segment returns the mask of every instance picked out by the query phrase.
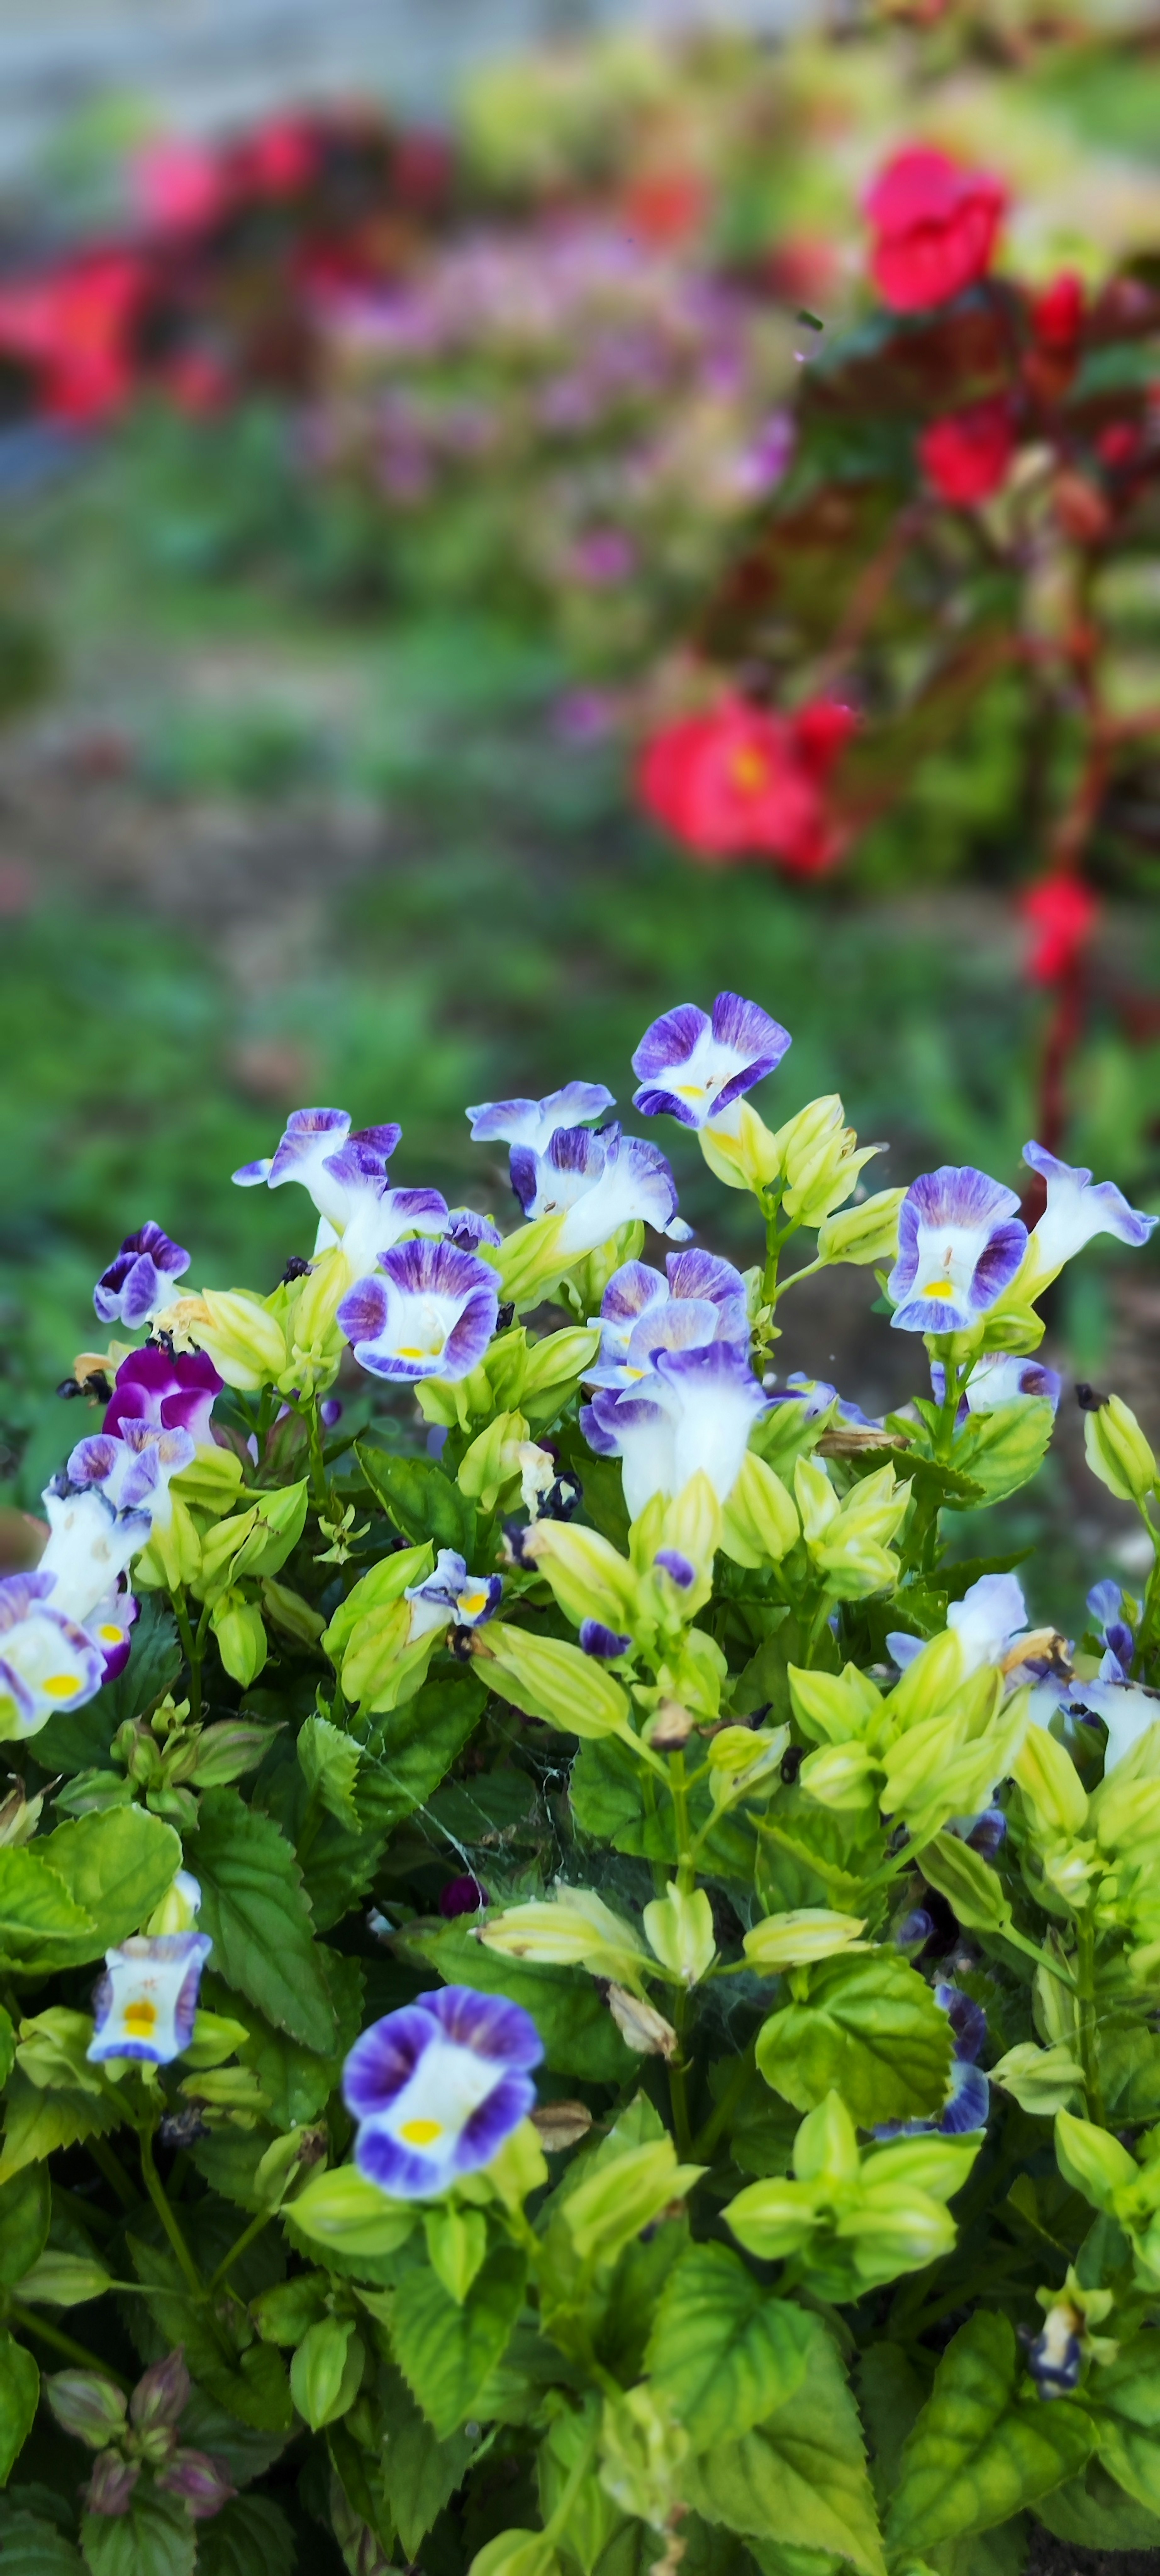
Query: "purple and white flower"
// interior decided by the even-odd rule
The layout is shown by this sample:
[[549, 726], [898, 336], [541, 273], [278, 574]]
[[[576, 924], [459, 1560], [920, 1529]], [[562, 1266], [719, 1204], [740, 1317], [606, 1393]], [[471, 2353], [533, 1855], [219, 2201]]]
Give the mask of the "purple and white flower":
[[104, 1431], [84, 1439], [72, 1450], [65, 1470], [70, 1486], [99, 1489], [119, 1514], [147, 1512], [154, 1524], [166, 1528], [172, 1516], [171, 1478], [193, 1463], [197, 1446], [190, 1432], [181, 1428], [162, 1430], [141, 1419], [123, 1418], [116, 1433]]
[[191, 2042], [201, 1973], [214, 1944], [208, 1935], [191, 1932], [133, 1937], [105, 1953], [106, 1969], [94, 1993], [95, 2031], [86, 2053], [92, 2063], [119, 2057], [158, 2065], [171, 2063]]
[[[698, 1345], [718, 1340], [748, 1348], [749, 1326], [745, 1281], [732, 1265], [697, 1247], [666, 1256], [666, 1277], [642, 1262], [626, 1262], [612, 1275], [603, 1296], [600, 1309], [601, 1343], [596, 1365], [585, 1373], [590, 1384], [620, 1388], [637, 1383], [648, 1371], [653, 1348]], [[663, 1319], [679, 1306], [682, 1315], [675, 1339]]]
[[152, 1319], [173, 1301], [173, 1284], [190, 1266], [191, 1254], [169, 1238], [157, 1223], [149, 1221], [123, 1241], [118, 1254], [103, 1272], [93, 1291], [94, 1310], [103, 1323], [119, 1321], [131, 1330]]
[[482, 1358], [496, 1326], [500, 1288], [495, 1270], [482, 1260], [447, 1243], [421, 1237], [385, 1252], [380, 1273], [359, 1279], [340, 1303], [336, 1317], [360, 1364], [371, 1373], [387, 1379], [414, 1381], [435, 1377], [456, 1381], [466, 1377]]
[[933, 2134], [957, 2136], [985, 2128], [989, 2112], [989, 2080], [976, 2062], [987, 2037], [986, 2012], [970, 1996], [946, 1982], [934, 1985], [934, 1999], [951, 2021], [954, 2052], [949, 2091], [940, 2114], [915, 2121], [882, 2124], [874, 2129], [874, 2136], [880, 2140]]
[[101, 1490], [93, 1485], [61, 1492], [51, 1485], [42, 1497], [50, 1533], [36, 1572], [52, 1581], [54, 1606], [83, 1627], [100, 1614], [110, 1596], [119, 1594], [120, 1584], [131, 1558], [148, 1544], [152, 1523], [148, 1509], [119, 1513]]
[[1024, 1146], [1023, 1161], [1046, 1181], [1046, 1207], [1031, 1235], [1028, 1247], [1028, 1294], [1033, 1294], [1055, 1277], [1065, 1264], [1099, 1233], [1108, 1233], [1136, 1249], [1147, 1241], [1160, 1219], [1133, 1209], [1119, 1188], [1109, 1181], [1094, 1186], [1090, 1169], [1070, 1166], [1033, 1141]]
[[95, 1695], [104, 1677], [103, 1653], [79, 1623], [54, 1603], [54, 1577], [39, 1571], [0, 1578], [0, 1736], [10, 1740], [35, 1735], [53, 1714], [78, 1707]]
[[886, 1286], [896, 1309], [891, 1320], [895, 1328], [931, 1334], [965, 1331], [994, 1304], [1019, 1271], [1028, 1239], [1015, 1194], [974, 1167], [943, 1166], [913, 1181], [903, 1201], [899, 1221], [899, 1255]]
[[118, 1433], [126, 1420], [140, 1421], [160, 1431], [182, 1430], [188, 1432], [198, 1448], [213, 1447], [212, 1406], [224, 1383], [208, 1355], [202, 1351], [173, 1355], [160, 1344], [149, 1344], [128, 1356], [119, 1367], [102, 1428], [107, 1435]]
[[810, 1378], [800, 1370], [789, 1373], [784, 1389], [774, 1388], [771, 1392], [771, 1401], [776, 1404], [797, 1400], [803, 1404], [803, 1419], [808, 1422], [819, 1420], [836, 1404], [839, 1420], [853, 1426], [865, 1428], [885, 1429], [881, 1418], [869, 1418], [855, 1402], [840, 1397], [836, 1388], [831, 1382]]
[[748, 1356], [727, 1342], [710, 1342], [700, 1347], [657, 1350], [648, 1377], [629, 1389], [598, 1388], [590, 1405], [581, 1409], [581, 1427], [596, 1454], [621, 1456], [625, 1504], [634, 1521], [654, 1494], [676, 1496], [696, 1473], [704, 1471], [722, 1503], [728, 1498], [740, 1472], [753, 1423], [768, 1410], [768, 1400], [750, 1366]]
[[662, 1152], [642, 1139], [626, 1137], [616, 1122], [599, 1131], [576, 1126], [555, 1131], [544, 1153], [522, 1144], [513, 1145], [510, 1161], [512, 1184], [526, 1220], [557, 1216], [561, 1221], [556, 1247], [562, 1259], [570, 1263], [610, 1240], [623, 1225], [639, 1219], [673, 1240], [688, 1241], [692, 1229], [677, 1216], [677, 1191], [670, 1167]]
[[498, 1249], [503, 1239], [499, 1229], [492, 1219], [467, 1206], [448, 1211], [445, 1239], [460, 1250], [475, 1251], [483, 1243]]
[[494, 1615], [503, 1593], [502, 1576], [471, 1576], [462, 1555], [451, 1549], [440, 1549], [433, 1571], [421, 1583], [407, 1588], [403, 1597], [413, 1606], [409, 1642], [438, 1627], [450, 1624], [471, 1628], [482, 1625]]
[[693, 1004], [679, 1005], [652, 1023], [632, 1056], [633, 1069], [641, 1080], [633, 1104], [647, 1115], [667, 1114], [697, 1130], [710, 1124], [777, 1066], [792, 1042], [789, 1033], [759, 1006], [727, 991], [715, 999], [711, 1017]]
[[[971, 1415], [986, 1415], [1024, 1398], [1049, 1401], [1056, 1411], [1062, 1390], [1062, 1379], [1056, 1372], [1034, 1360], [1014, 1354], [991, 1353], [976, 1360], [958, 1406], [957, 1422], [959, 1426]], [[942, 1362], [932, 1359], [930, 1372], [933, 1396], [940, 1405], [945, 1397], [945, 1371]]]
[[557, 1132], [596, 1117], [615, 1105], [614, 1096], [604, 1085], [573, 1080], [540, 1100], [521, 1098], [478, 1104], [466, 1110], [474, 1141], [503, 1141], [542, 1155]]
[[353, 2157], [358, 2170], [387, 2194], [404, 2200], [438, 2194], [461, 2176], [486, 2166], [533, 2107], [537, 2093], [530, 2074], [543, 2058], [543, 2047], [531, 2015], [504, 1997], [452, 1986], [419, 1995], [414, 2004], [390, 2013], [361, 2034], [346, 2059], [342, 2086], [346, 2107], [358, 2123]]
[[402, 1132], [393, 1124], [351, 1132], [349, 1114], [336, 1109], [310, 1109], [293, 1112], [274, 1157], [241, 1167], [232, 1178], [246, 1188], [264, 1183], [273, 1189], [292, 1179], [305, 1187], [319, 1215], [315, 1255], [340, 1245], [352, 1280], [373, 1269], [386, 1251], [409, 1235], [443, 1236], [448, 1228], [449, 1211], [440, 1193], [427, 1189], [392, 1189], [386, 1168]]
[[1086, 1605], [1105, 1652], [1113, 1656], [1118, 1669], [1106, 1677], [1129, 1680], [1135, 1648], [1133, 1628], [1127, 1617], [1122, 1587], [1112, 1579], [1105, 1579], [1093, 1586], [1087, 1594]]

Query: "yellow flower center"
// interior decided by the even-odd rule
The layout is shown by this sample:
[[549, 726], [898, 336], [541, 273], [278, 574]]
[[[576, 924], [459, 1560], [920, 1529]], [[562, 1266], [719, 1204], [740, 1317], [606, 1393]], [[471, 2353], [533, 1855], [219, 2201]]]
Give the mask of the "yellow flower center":
[[62, 1698], [74, 1692], [79, 1686], [79, 1678], [76, 1674], [66, 1673], [48, 1676], [41, 1682], [41, 1688], [46, 1695], [53, 1698]]
[[158, 2017], [157, 2006], [149, 1999], [140, 1996], [127, 2003], [123, 2012], [123, 2026], [127, 2033], [140, 2037], [149, 2037], [155, 2028]]
[[747, 746], [735, 751], [730, 764], [730, 772], [733, 784], [744, 794], [756, 794], [768, 783], [769, 765], [764, 755], [753, 746]]
[[947, 1299], [955, 1294], [953, 1284], [948, 1278], [930, 1283], [925, 1292], [928, 1297]]
[[102, 1641], [112, 1644], [116, 1644], [122, 1642], [122, 1631], [117, 1627], [111, 1624], [106, 1624], [99, 1627], [98, 1634]]
[[475, 1616], [485, 1608], [487, 1599], [486, 1592], [480, 1591], [472, 1594], [465, 1594], [460, 1596], [460, 1608], [469, 1617]]
[[417, 2117], [404, 2122], [401, 2126], [400, 2135], [407, 2144], [422, 2147], [432, 2145], [443, 2133], [443, 2124], [437, 2120]]

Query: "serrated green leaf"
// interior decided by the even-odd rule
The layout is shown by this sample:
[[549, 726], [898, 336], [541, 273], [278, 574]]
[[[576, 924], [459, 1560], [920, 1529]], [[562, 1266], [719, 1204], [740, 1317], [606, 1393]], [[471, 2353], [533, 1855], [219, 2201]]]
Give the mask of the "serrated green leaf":
[[474, 2443], [460, 2432], [441, 2442], [398, 2373], [388, 2372], [383, 2414], [384, 2430], [382, 2469], [386, 2495], [408, 2565], [417, 2559], [422, 2541], [461, 2482], [473, 2454]]
[[72, 1895], [63, 1877], [47, 1858], [47, 1842], [34, 1850], [28, 1847], [0, 1849], [0, 1948], [11, 1958], [24, 1964], [42, 1956], [51, 1964], [68, 1964], [73, 1945], [97, 1935], [92, 1913]]
[[11, 2017], [4, 2008], [0, 2006], [0, 2089], [7, 2082], [15, 2061], [16, 2033]]
[[6, 2100], [6, 2119], [3, 2152], [0, 2162], [0, 2184], [4, 2184], [30, 2164], [40, 2162], [56, 2151], [77, 2143], [91, 2135], [106, 2133], [120, 2125], [116, 2104], [102, 2096], [62, 2090], [42, 2093], [17, 2070], [11, 2080]]
[[474, 1674], [466, 1673], [426, 1683], [414, 1699], [377, 1721], [363, 1755], [357, 1791], [358, 1812], [365, 1827], [384, 1835], [429, 1800], [473, 1733], [486, 1703], [487, 1692]]
[[1034, 2509], [1036, 2519], [1055, 2537], [1080, 2547], [1103, 2551], [1160, 2550], [1160, 2518], [1126, 2494], [1097, 2459], [1091, 2459], [1082, 2477], [1067, 2482], [1039, 2501]]
[[257, 2433], [286, 2435], [294, 2420], [287, 2368], [276, 2348], [257, 2341], [237, 2357], [236, 2367], [229, 2364], [202, 2310], [193, 2303], [171, 2249], [128, 2235], [125, 2241], [138, 2279], [149, 2289], [146, 2305], [169, 2350], [182, 2343], [191, 2373], [212, 2400]]
[[212, 1937], [215, 1975], [253, 2002], [271, 2023], [323, 2057], [333, 2054], [337, 2039], [337, 2020], [314, 1944], [310, 1912], [295, 1854], [271, 1818], [245, 1805], [235, 1789], [205, 1792], [191, 1860], [203, 1889], [199, 1927]]
[[1109, 2367], [1101, 2370], [1084, 2393], [1095, 2421], [1099, 2459], [1119, 2488], [1154, 2515], [1160, 2515], [1160, 2363], [1152, 2352], [1153, 2335], [1147, 2331], [1134, 2337]]
[[181, 1841], [173, 1828], [140, 1806], [127, 1806], [91, 1813], [59, 1825], [44, 1843], [44, 1855], [63, 1880], [73, 1901], [87, 1912], [96, 1927], [92, 1937], [69, 1944], [69, 1963], [83, 1964], [137, 1931], [166, 1893], [182, 1863]]
[[764, 2024], [757, 2043], [757, 2064], [765, 2081], [803, 2112], [815, 2108], [830, 2090], [837, 2090], [857, 2125], [869, 2128], [886, 2121], [926, 2116], [939, 2109], [946, 2097], [952, 2062], [951, 2026], [921, 1975], [896, 1954], [882, 1948], [868, 1954], [824, 1961], [810, 1972], [808, 2002], [789, 2004]]
[[9, 2288], [24, 2277], [38, 2259], [48, 2239], [51, 2208], [50, 2177], [40, 2163], [30, 2163], [0, 2187], [0, 2283]]
[[476, 1512], [473, 1505], [435, 1460], [394, 1455], [365, 1442], [355, 1442], [355, 1454], [371, 1492], [403, 1536], [416, 1543], [431, 1539], [437, 1548], [453, 1548], [469, 1562], [474, 1544]]
[[81, 2548], [91, 2576], [193, 2576], [197, 2550], [197, 2529], [180, 2500], [141, 2483], [135, 2488], [126, 2514], [114, 2517], [86, 2512], [82, 2517]]
[[692, 2245], [669, 2275], [656, 2315], [645, 2361], [655, 2387], [666, 2396], [699, 2452], [729, 2438], [738, 2439], [781, 2406], [804, 2377], [808, 2353], [807, 2319], [794, 2303], [773, 2297], [729, 2248], [713, 2244]]
[[337, 1820], [357, 1834], [361, 1826], [354, 1795], [361, 1757], [359, 1744], [327, 1720], [315, 1714], [305, 1721], [297, 1737], [297, 1756], [308, 1788]]
[[407, 2272], [396, 2295], [391, 2320], [392, 2345], [397, 2363], [438, 2437], [446, 2440], [469, 2416], [482, 2385], [505, 2351], [522, 2303], [527, 2261], [518, 2248], [500, 2244], [489, 2254], [462, 2306], [453, 2301], [433, 2271], [426, 2267]]
[[34, 2357], [5, 2330], [0, 2329], [0, 2487], [5, 2486], [30, 2430], [36, 2413], [40, 2382], [39, 2370]]
[[[1037, 1472], [1050, 1441], [1054, 1425], [1054, 1406], [1042, 1398], [1021, 1398], [990, 1413], [972, 1415], [954, 1442], [954, 1468], [981, 1488], [980, 1498], [991, 1504], [1002, 1500], [1025, 1484]], [[963, 1508], [957, 1497], [949, 1496], [948, 1508]]]
[[885, 2563], [857, 2413], [836, 2349], [820, 2320], [803, 2314], [806, 2360], [802, 2381], [787, 2402], [741, 2440], [723, 2442], [696, 2459], [684, 2475], [688, 2499], [709, 2521], [786, 2546], [829, 2553], [849, 2561], [867, 2576], [884, 2576]]
[[1046, 2405], [1034, 2390], [1016, 2395], [1021, 2372], [1014, 2330], [1006, 2316], [980, 2310], [957, 2332], [938, 2366], [932, 2391], [905, 2446], [899, 2483], [888, 2514], [887, 2539], [892, 2548], [920, 2554], [939, 2542], [992, 2528], [1081, 2472], [1095, 2441], [1095, 2427], [1082, 2408], [1066, 2396]]
[[856, 2375], [861, 2414], [869, 2436], [871, 2452], [871, 2474], [880, 2510], [885, 2510], [897, 2485], [902, 2448], [924, 2400], [924, 2385], [900, 2344], [882, 2343], [868, 2347], [859, 2358]]
[[72, 2541], [51, 2522], [24, 2510], [3, 2513], [0, 2519], [0, 2560], [5, 2576], [81, 2576], [82, 2561]]
[[197, 2576], [292, 2576], [296, 2561], [295, 2535], [284, 2514], [267, 2497], [239, 2496], [229, 2502], [218, 2514], [198, 2525]]

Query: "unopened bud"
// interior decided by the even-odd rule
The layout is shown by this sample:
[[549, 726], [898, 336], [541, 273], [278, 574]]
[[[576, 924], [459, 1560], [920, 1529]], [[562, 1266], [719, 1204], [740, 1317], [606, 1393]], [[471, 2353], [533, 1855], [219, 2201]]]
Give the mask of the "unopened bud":
[[861, 1265], [894, 1259], [897, 1255], [899, 1212], [905, 1193], [902, 1189], [887, 1189], [868, 1197], [860, 1203], [827, 1216], [819, 1229], [817, 1254], [826, 1263], [844, 1262]]
[[192, 2388], [182, 2346], [178, 2346], [161, 2360], [148, 2368], [136, 2385], [130, 2401], [130, 2414], [134, 2427], [143, 2432], [156, 2425], [175, 2426], [189, 2401]]
[[655, 1714], [646, 1731], [648, 1743], [657, 1751], [678, 1750], [684, 1746], [693, 1730], [695, 1721], [691, 1712], [674, 1698], [662, 1698], [659, 1702]]
[[1095, 1410], [1085, 1412], [1084, 1428], [1087, 1462], [1093, 1473], [1117, 1499], [1142, 1504], [1156, 1482], [1157, 1462], [1133, 1412], [1118, 1396], [1111, 1395]]
[[43, 1806], [43, 1794], [28, 1799], [20, 1781], [14, 1778], [12, 1789], [0, 1804], [0, 1848], [18, 1848], [28, 1841], [35, 1832]]
[[183, 1298], [176, 1302], [180, 1328], [193, 1344], [206, 1351], [228, 1386], [243, 1392], [255, 1392], [274, 1381], [285, 1366], [287, 1354], [283, 1325], [259, 1298], [243, 1291], [207, 1291], [202, 1295]]
[[658, 2054], [668, 2061], [675, 2055], [678, 2043], [675, 2028], [653, 2007], [615, 1983], [609, 1983], [605, 1999], [613, 2019], [627, 2045], [639, 2054]]
[[202, 2451], [182, 2447], [176, 2451], [166, 2467], [161, 2470], [156, 2481], [158, 2487], [180, 2498], [194, 2520], [213, 2518], [237, 2492], [222, 2464]]
[[186, 1932], [193, 1929], [202, 1901], [200, 1884], [190, 1871], [179, 1870], [165, 1896], [149, 1918], [145, 1928], [149, 1937]]
[[57, 2373], [44, 2379], [43, 2386], [52, 2412], [62, 2429], [95, 2451], [102, 2450], [125, 2430], [127, 2415], [127, 2400], [113, 2382], [94, 2373], [75, 2370]]
[[258, 1767], [273, 1740], [273, 1729], [237, 1718], [216, 1723], [204, 1729], [193, 1752], [193, 1764], [188, 1776], [197, 1788], [221, 1787], [231, 1783], [248, 1771]]
[[592, 2128], [592, 2114], [584, 2103], [568, 2099], [540, 2104], [530, 2116], [543, 2147], [548, 2154], [561, 2152], [579, 2143]]
[[714, 1959], [716, 1945], [710, 1901], [704, 1890], [684, 1891], [670, 1880], [665, 1898], [652, 1901], [643, 1911], [644, 1932], [657, 1958], [690, 1986], [702, 1978]]
[[96, 2457], [88, 2484], [81, 2492], [90, 2512], [109, 2518], [122, 2516], [128, 2512], [132, 2495], [140, 2474], [140, 2464], [125, 2460], [116, 2450], [105, 2449]]

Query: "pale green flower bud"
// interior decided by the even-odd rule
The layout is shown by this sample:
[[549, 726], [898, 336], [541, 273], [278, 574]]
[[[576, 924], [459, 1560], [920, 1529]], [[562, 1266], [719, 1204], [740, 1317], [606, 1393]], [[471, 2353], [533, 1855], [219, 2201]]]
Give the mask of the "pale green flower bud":
[[495, 1693], [526, 1713], [583, 1738], [627, 1732], [629, 1710], [628, 1696], [613, 1676], [578, 1648], [555, 1638], [539, 1637], [496, 1621], [474, 1633], [473, 1647], [485, 1676]]
[[268, 1303], [247, 1291], [208, 1291], [178, 1300], [177, 1308], [182, 1330], [208, 1354], [228, 1386], [252, 1393], [276, 1381], [285, 1368], [288, 1355], [283, 1325]]
[[856, 2131], [849, 2113], [837, 2092], [831, 2090], [823, 2101], [802, 2123], [796, 2135], [793, 2153], [794, 2174], [800, 2183], [824, 2182], [835, 2188], [858, 2178], [860, 2163]]
[[293, 2357], [290, 2372], [292, 2396], [299, 2413], [314, 2432], [345, 2414], [358, 2393], [364, 2362], [363, 2348], [351, 2321], [329, 2317], [310, 2327]]
[[112, 2276], [94, 2259], [46, 2249], [16, 2287], [15, 2295], [24, 2302], [67, 2308], [80, 2305], [101, 2295], [112, 2286]]
[[1041, 1726], [1030, 1726], [1013, 1766], [1014, 1774], [1040, 1830], [1075, 1835], [1081, 1831], [1087, 1816], [1087, 1797], [1069, 1752]]
[[1055, 2117], [1055, 2140], [1057, 2161], [1064, 2179], [1098, 2209], [1115, 2216], [1118, 2195], [1136, 2185], [1140, 2171], [1127, 2149], [1106, 2130], [1061, 2109]]
[[457, 1478], [461, 1491], [477, 1503], [485, 1514], [492, 1513], [504, 1493], [518, 1484], [522, 1474], [521, 1451], [528, 1442], [529, 1426], [522, 1412], [511, 1410], [498, 1414], [472, 1442], [460, 1462]]
[[699, 2165], [679, 2165], [671, 2139], [667, 2136], [624, 2152], [608, 2164], [595, 2167], [567, 2198], [561, 2211], [581, 2262], [595, 2257], [610, 2264], [623, 2247], [670, 2204], [684, 2198], [706, 2168]]
[[521, 2121], [508, 2135], [495, 2155], [484, 2170], [484, 2177], [504, 2206], [510, 2211], [521, 2208], [525, 2200], [548, 2180], [549, 2174], [543, 2145], [532, 2118]]
[[1045, 2049], [1024, 2041], [1008, 2051], [990, 2070], [990, 2081], [1009, 2093], [1022, 2109], [1033, 2115], [1048, 2117], [1067, 2109], [1077, 2092], [1083, 2092], [1082, 2068], [1066, 2043], [1060, 2041]]
[[866, 1947], [859, 1937], [865, 1929], [865, 1920], [823, 1908], [798, 1908], [770, 1916], [746, 1933], [743, 1945], [747, 1962], [761, 1973], [776, 1974], [792, 1966], [805, 1965], [845, 1950]]
[[690, 1987], [702, 1978], [714, 1959], [716, 1946], [710, 1901], [703, 1889], [687, 1893], [670, 1880], [665, 1898], [655, 1900], [645, 1907], [643, 1917], [644, 1931], [653, 1951], [662, 1964], [678, 1975]]
[[63, 2429], [95, 2451], [102, 2450], [125, 2431], [127, 2420], [127, 2399], [114, 2383], [94, 2373], [75, 2370], [57, 2373], [42, 2380], [42, 2387], [54, 2416]]
[[487, 2246], [487, 2222], [480, 2210], [450, 2202], [427, 2209], [422, 2215], [428, 2256], [434, 2271], [449, 2295], [457, 2305], [462, 2306], [486, 2256]]
[[736, 2196], [721, 2213], [742, 2248], [760, 2260], [780, 2260], [800, 2251], [810, 2240], [818, 2226], [824, 2193], [803, 2182], [771, 2178], [753, 2183]]
[[588, 1527], [552, 1521], [537, 1521], [522, 1538], [522, 1554], [543, 1572], [564, 1614], [578, 1627], [587, 1618], [595, 1619], [618, 1633], [634, 1633], [640, 1617], [640, 1584], [632, 1567], [600, 1533]]
[[789, 1728], [783, 1725], [774, 1729], [751, 1729], [741, 1725], [724, 1726], [711, 1740], [708, 1750], [711, 1793], [715, 1807], [722, 1807], [754, 1795], [770, 1796], [789, 1740]]
[[552, 1900], [534, 1901], [507, 1910], [480, 1928], [478, 1936], [484, 1946], [502, 1955], [538, 1964], [582, 1966], [601, 1976], [636, 1978], [647, 1954], [634, 1929], [591, 1891], [561, 1886]]
[[725, 1553], [737, 1564], [754, 1568], [781, 1561], [801, 1534], [796, 1505], [778, 1474], [752, 1451], [748, 1451], [722, 1516], [721, 1544]]
[[225, 1671], [245, 1688], [256, 1680], [267, 1660], [268, 1648], [261, 1612], [256, 1603], [247, 1600], [240, 1591], [230, 1590], [216, 1603], [211, 1613], [211, 1621]]
[[467, 2576], [561, 2576], [561, 2561], [545, 2533], [513, 2528], [498, 2535], [477, 2552], [470, 2564]]
[[690, 2448], [690, 2435], [675, 2418], [666, 2400], [645, 2381], [616, 2399], [604, 2398], [599, 2444], [601, 2485], [619, 2507], [660, 2532], [666, 2528], [675, 2508], [680, 2511], [680, 2472]]
[[1090, 1469], [1117, 1499], [1143, 1504], [1155, 1484], [1158, 1464], [1133, 1412], [1117, 1395], [1111, 1395], [1094, 1411], [1085, 1414], [1084, 1428], [1087, 1459]]
[[842, 1262], [863, 1265], [894, 1260], [897, 1254], [899, 1209], [906, 1194], [903, 1189], [887, 1189], [867, 1198], [859, 1204], [827, 1216], [819, 1229], [817, 1249], [819, 1258], [828, 1263]]
[[698, 1140], [708, 1168], [727, 1186], [749, 1190], [758, 1196], [781, 1172], [777, 1137], [768, 1129], [748, 1100], [741, 1098], [724, 1111], [718, 1120], [698, 1130]]

